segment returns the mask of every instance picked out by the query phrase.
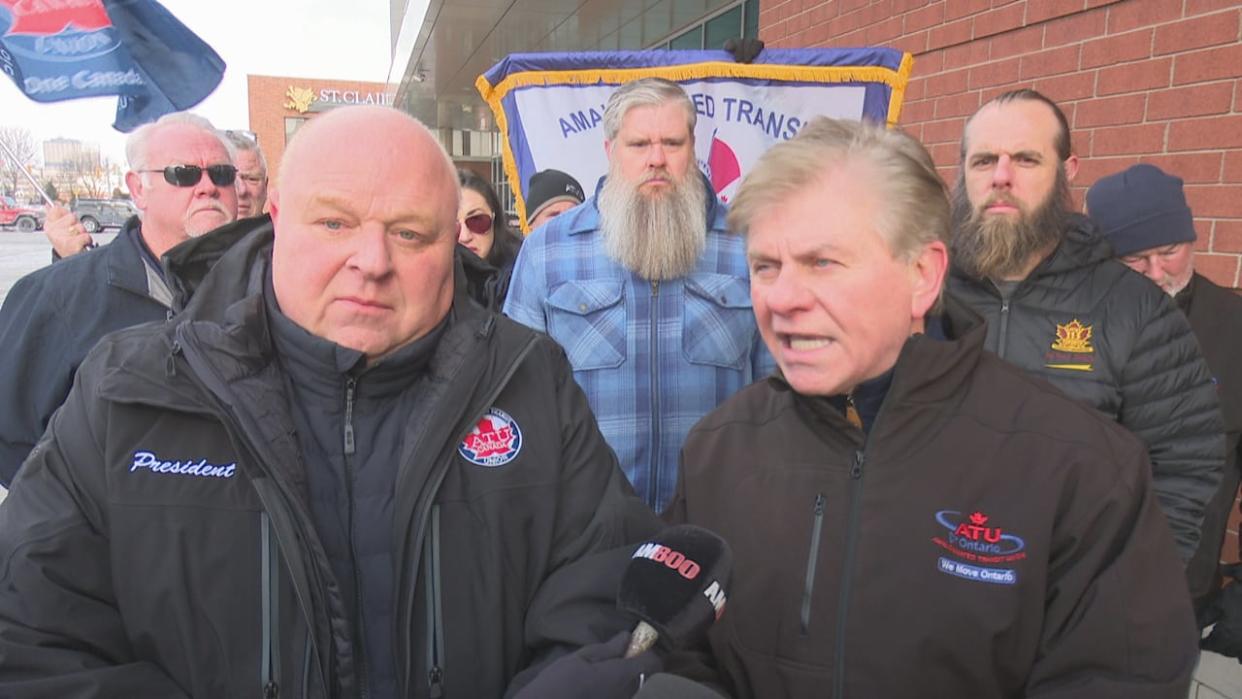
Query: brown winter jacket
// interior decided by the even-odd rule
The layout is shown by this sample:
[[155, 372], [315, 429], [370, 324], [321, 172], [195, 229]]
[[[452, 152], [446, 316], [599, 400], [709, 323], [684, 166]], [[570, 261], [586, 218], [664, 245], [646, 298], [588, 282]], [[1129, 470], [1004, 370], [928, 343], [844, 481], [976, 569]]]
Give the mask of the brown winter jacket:
[[676, 672], [724, 687], [738, 697], [914, 698], [931, 697], [1184, 698], [1197, 654], [1197, 640], [1182, 567], [1153, 494], [1146, 448], [1132, 434], [1101, 415], [983, 350], [984, 328], [975, 315], [951, 303], [944, 342], [918, 334], [905, 343], [891, 385], [868, 436], [850, 425], [827, 399], [800, 396], [777, 376], [748, 387], [701, 421], [686, 439], [679, 487], [665, 518], [712, 528], [732, 544], [735, 573], [725, 613], [709, 634], [712, 656], [685, 654], [670, 661]]

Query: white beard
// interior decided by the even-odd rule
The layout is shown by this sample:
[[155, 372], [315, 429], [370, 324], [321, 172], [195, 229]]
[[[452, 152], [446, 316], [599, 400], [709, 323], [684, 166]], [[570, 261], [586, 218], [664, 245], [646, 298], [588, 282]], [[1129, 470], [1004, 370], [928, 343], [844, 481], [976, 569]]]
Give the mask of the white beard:
[[654, 281], [683, 277], [694, 269], [705, 247], [707, 224], [706, 218], [707, 192], [696, 172], [692, 170], [679, 180], [670, 179], [671, 183], [663, 195], [651, 196], [638, 191], [640, 183], [631, 183], [613, 169], [601, 189], [597, 202], [600, 215], [600, 231], [606, 255], [644, 279]]

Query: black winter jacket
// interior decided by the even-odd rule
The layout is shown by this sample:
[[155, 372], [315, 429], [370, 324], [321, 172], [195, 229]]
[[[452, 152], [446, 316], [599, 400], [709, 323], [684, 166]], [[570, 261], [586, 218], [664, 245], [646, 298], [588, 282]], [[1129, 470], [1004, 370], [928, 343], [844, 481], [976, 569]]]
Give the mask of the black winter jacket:
[[686, 654], [669, 660], [670, 670], [723, 686], [740, 698], [929, 698], [1184, 699], [1197, 656], [1197, 639], [1180, 564], [1152, 493], [1145, 448], [1126, 430], [983, 350], [984, 331], [976, 317], [950, 304], [947, 342], [916, 334], [903, 346], [886, 396], [868, 434], [850, 425], [829, 398], [801, 396], [777, 376], [745, 388], [695, 426], [684, 446], [680, 482], [665, 519], [711, 527], [732, 545], [735, 572], [725, 613], [709, 634], [714, 662]]
[[[82, 365], [70, 396], [0, 505], [0, 697], [354, 697], [358, 656], [339, 590], [309, 514], [305, 471], [258, 291], [269, 273], [270, 228], [264, 227], [229, 250], [175, 321], [118, 331], [101, 342]], [[616, 582], [631, 551], [620, 546], [649, 535], [659, 524], [633, 493], [600, 434], [561, 350], [549, 340], [459, 297], [429, 368], [430, 386], [415, 445], [407, 443], [400, 454], [393, 508], [395, 616], [393, 638], [402, 697], [494, 698], [525, 682], [544, 662], [577, 646], [605, 639], [634, 623], [615, 608]], [[480, 420], [500, 412], [508, 421], [480, 431]]]
[[74, 373], [93, 345], [108, 332], [142, 323], [167, 319], [170, 304], [152, 296], [147, 265], [140, 247], [140, 222], [136, 216], [128, 221], [112, 243], [36, 270], [20, 279], [6, 295], [0, 315], [0, 483], [8, 487], [21, 464], [44, 431], [53, 412], [63, 403], [72, 385]]
[[1230, 515], [1235, 506], [1242, 466], [1242, 360], [1242, 298], [1195, 273], [1187, 288], [1178, 294], [1178, 302], [1187, 306], [1187, 317], [1202, 349], [1220, 399], [1227, 441], [1227, 459], [1221, 485], [1208, 505], [1204, 520], [1201, 545], [1188, 566], [1187, 572], [1191, 593], [1197, 608], [1204, 608], [1222, 584], [1218, 566], [1222, 555], [1237, 556], [1241, 551], [1223, 552], [1222, 546]]
[[1071, 397], [1085, 402], [1134, 432], [1147, 445], [1153, 470], [1154, 488], [1183, 559], [1188, 561], [1197, 546], [1206, 505], [1218, 488], [1224, 459], [1224, 442], [1219, 407], [1210, 373], [1184, 315], [1161, 289], [1112, 258], [1111, 249], [1089, 219], [1074, 214], [1065, 238], [1058, 248], [1022, 281], [1007, 302], [992, 282], [973, 278], [954, 268], [948, 291], [983, 316], [988, 323], [986, 348], [1006, 360], [1046, 380]]

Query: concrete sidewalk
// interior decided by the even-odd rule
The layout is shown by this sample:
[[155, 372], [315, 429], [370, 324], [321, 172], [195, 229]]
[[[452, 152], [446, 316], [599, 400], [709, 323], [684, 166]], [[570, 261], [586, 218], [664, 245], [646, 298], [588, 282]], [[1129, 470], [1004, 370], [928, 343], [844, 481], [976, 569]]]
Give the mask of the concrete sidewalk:
[[1242, 666], [1237, 659], [1223, 656], [1210, 652], [1202, 652], [1196, 675], [1187, 699], [1242, 699]]

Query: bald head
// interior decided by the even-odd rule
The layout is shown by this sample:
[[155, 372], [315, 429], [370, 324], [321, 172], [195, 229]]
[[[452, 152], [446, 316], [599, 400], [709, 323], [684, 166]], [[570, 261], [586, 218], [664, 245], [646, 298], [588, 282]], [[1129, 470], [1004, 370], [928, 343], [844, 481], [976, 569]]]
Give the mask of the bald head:
[[[456, 167], [430, 130], [416, 119], [393, 108], [376, 106], [357, 106], [335, 109], [313, 119], [299, 129], [282, 156], [280, 167], [282, 183], [292, 178], [319, 177], [324, 173], [308, 172], [301, 164], [304, 160], [329, 157], [346, 159], [366, 170], [385, 168], [385, 173], [414, 167], [430, 178], [442, 178], [457, 190]], [[361, 156], [363, 152], [375, 154], [375, 160]], [[457, 204], [455, 200], [451, 208], [455, 217]]]
[[459, 190], [455, 169], [441, 146], [423, 124], [392, 108], [347, 107], [318, 116], [300, 130], [283, 155], [279, 183], [270, 190], [270, 208], [275, 229], [272, 271], [277, 302], [286, 316], [313, 334], [379, 359], [427, 333], [446, 316], [453, 297], [453, 251], [456, 240]]

